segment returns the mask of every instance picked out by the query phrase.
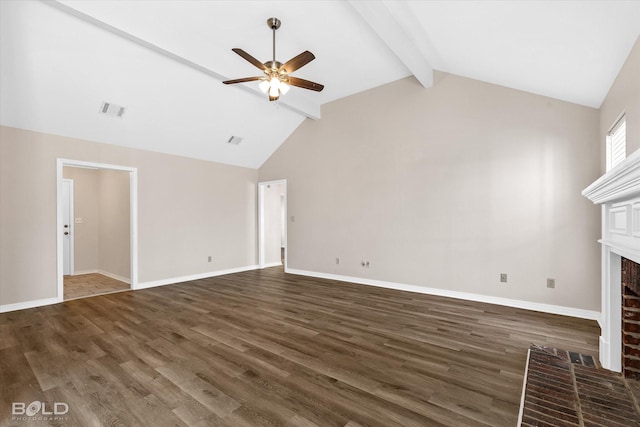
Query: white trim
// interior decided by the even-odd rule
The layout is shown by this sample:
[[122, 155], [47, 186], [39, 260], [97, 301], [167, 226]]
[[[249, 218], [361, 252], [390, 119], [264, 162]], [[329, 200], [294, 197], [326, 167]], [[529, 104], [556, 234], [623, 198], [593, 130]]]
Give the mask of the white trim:
[[0, 305], [0, 313], [2, 313], [32, 308], [49, 305], [56, 304], [60, 302], [57, 297], [53, 297], [55, 298], [51, 298], [36, 300], [29, 301], [10, 304]]
[[586, 197], [594, 203], [598, 204], [631, 197], [640, 191], [640, 150], [637, 150], [582, 191], [582, 195]]
[[71, 276], [76, 276], [90, 274], [95, 274], [99, 272], [97, 269], [92, 269], [94, 270], [85, 270], [75, 271], [73, 275]]
[[528, 369], [530, 361], [531, 348], [529, 348], [527, 354], [526, 364], [523, 383], [522, 391], [521, 395], [521, 399], [518, 418], [518, 422], [517, 426], [520, 427], [522, 423], [524, 405], [525, 401], [525, 397], [527, 381], [528, 377]]
[[[259, 269], [259, 265], [252, 265], [243, 267], [235, 268], [200, 274], [159, 280], [150, 282], [139, 283], [135, 290], [137, 290], [178, 283], [223, 275]], [[0, 305], [0, 313], [33, 308], [60, 303], [65, 301], [59, 301], [57, 297], [52, 298], [28, 301], [4, 305]], [[110, 276], [116, 276], [97, 270], [91, 270], [90, 273], [98, 273]], [[123, 278], [113, 277], [124, 282]]]
[[562, 315], [584, 319], [600, 321], [600, 312], [569, 307], [512, 299], [435, 288], [389, 282], [370, 279], [339, 275], [295, 269], [285, 269], [286, 274], [287, 273], [354, 283], [423, 294], [440, 296], [477, 302], [486, 303], [554, 314]]
[[259, 265], [250, 265], [252, 266], [247, 266], [216, 271], [192, 275], [158, 280], [147, 282], [138, 283], [137, 287], [133, 289], [135, 290], [145, 289], [149, 288], [179, 283], [208, 278], [213, 277], [259, 269]]
[[128, 278], [112, 273], [102, 270], [98, 270], [97, 273], [105, 276], [131, 285], [131, 280]]
[[[287, 242], [288, 228], [288, 186], [287, 179], [279, 179], [281, 180], [264, 181], [258, 183], [258, 262], [259, 268], [264, 268], [273, 267], [275, 264], [265, 264], [265, 255], [266, 251], [265, 247], [264, 202], [264, 188], [268, 185], [284, 185], [284, 214], [285, 218], [284, 229], [284, 234], [283, 238], [285, 251], [284, 264], [286, 270], [288, 255], [288, 246]], [[275, 265], [283, 265], [281, 263]]]
[[283, 265], [282, 262], [278, 261], [280, 262], [275, 262], [267, 264], [265, 264], [260, 268], [268, 268], [272, 267], [281, 266]]
[[[74, 179], [67, 179], [63, 178], [62, 181], [64, 185], [65, 181], [69, 186], [69, 217], [68, 232], [70, 233], [69, 244], [69, 274], [74, 276], [75, 268], [75, 223], [74, 200]], [[58, 234], [61, 230], [60, 228]]]
[[[138, 183], [137, 168], [110, 164], [83, 161], [60, 158], [57, 158], [56, 162], [57, 204], [57, 230], [61, 230], [63, 225], [61, 196], [63, 175], [63, 170], [64, 166], [80, 167], [96, 169], [105, 169], [129, 172], [130, 190], [130, 263], [131, 273], [130, 284], [132, 289], [137, 289], [138, 275], [138, 223], [137, 219], [138, 213]], [[62, 302], [64, 298], [63, 257], [62, 258], [63, 248], [62, 236], [60, 232], [56, 233], [57, 245], [57, 296], [58, 302]]]
[[259, 267], [263, 268], [265, 257], [265, 229], [264, 218], [265, 214], [264, 209], [264, 186], [262, 183], [258, 183], [257, 193], [258, 197], [258, 263]]

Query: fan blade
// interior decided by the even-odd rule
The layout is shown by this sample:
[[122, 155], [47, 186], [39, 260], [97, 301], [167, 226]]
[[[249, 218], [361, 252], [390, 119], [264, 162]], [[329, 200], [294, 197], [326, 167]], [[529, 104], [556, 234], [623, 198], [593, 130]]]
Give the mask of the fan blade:
[[255, 81], [263, 79], [263, 77], [246, 77], [248, 78], [243, 78], [231, 80], [223, 81], [224, 84], [231, 84], [248, 82]]
[[261, 70], [266, 70], [266, 67], [258, 60], [243, 50], [239, 48], [233, 48], [232, 51], [233, 51], [246, 60]]
[[286, 63], [279, 67], [278, 72], [283, 71], [288, 74], [293, 72], [298, 69], [315, 59], [315, 56], [309, 51], [305, 51], [300, 54], [286, 62]]
[[290, 76], [288, 76], [284, 79], [285, 83], [298, 87], [319, 92], [323, 90], [324, 85], [310, 81]]

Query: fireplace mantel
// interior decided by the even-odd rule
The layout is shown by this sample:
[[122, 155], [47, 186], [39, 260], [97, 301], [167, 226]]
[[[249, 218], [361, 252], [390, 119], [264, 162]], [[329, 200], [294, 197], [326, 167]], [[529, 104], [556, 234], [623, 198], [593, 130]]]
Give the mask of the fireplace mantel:
[[594, 182], [583, 191], [582, 195], [586, 197], [596, 204], [601, 204], [631, 197], [635, 195], [640, 195], [640, 149], [628, 157], [622, 162]]
[[601, 312], [600, 361], [603, 367], [617, 372], [621, 372], [622, 345], [621, 334], [622, 318], [621, 256], [640, 264], [640, 150], [638, 150], [585, 189], [582, 194], [596, 204], [602, 205], [602, 236], [599, 241], [602, 245], [602, 281]]

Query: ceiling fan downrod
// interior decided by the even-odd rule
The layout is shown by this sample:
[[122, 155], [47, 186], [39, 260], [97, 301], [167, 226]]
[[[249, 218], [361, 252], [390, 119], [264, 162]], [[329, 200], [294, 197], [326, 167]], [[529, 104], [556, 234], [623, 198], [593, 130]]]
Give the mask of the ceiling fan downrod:
[[280, 28], [281, 24], [281, 22], [278, 18], [272, 17], [267, 20], [268, 27], [269, 26], [272, 30], [272, 48], [273, 46], [272, 52], [273, 50], [272, 68], [276, 69], [276, 30]]

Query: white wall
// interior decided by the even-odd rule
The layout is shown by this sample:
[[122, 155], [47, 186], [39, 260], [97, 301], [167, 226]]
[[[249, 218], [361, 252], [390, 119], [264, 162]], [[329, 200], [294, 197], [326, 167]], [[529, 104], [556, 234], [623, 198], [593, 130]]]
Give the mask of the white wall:
[[[0, 130], [0, 305], [4, 305], [53, 298], [57, 295], [56, 231], [56, 159], [61, 158], [134, 167], [138, 168], [138, 238], [139, 282], [143, 283], [254, 266], [257, 262], [256, 203], [257, 170], [86, 141], [2, 126]], [[208, 256], [213, 256], [213, 262], [207, 262]]]
[[[306, 121], [260, 169], [260, 180], [288, 179], [288, 214], [297, 220], [288, 224], [288, 266], [293, 269], [427, 287], [599, 311], [599, 209], [582, 197], [580, 191], [599, 176], [598, 110], [453, 75], [436, 73], [435, 87], [424, 89], [411, 77], [324, 105], [320, 121]], [[556, 278], [556, 289], [547, 289], [546, 278]], [[508, 284], [499, 283], [500, 273], [508, 273]], [[370, 269], [359, 265], [362, 259], [371, 261]]]

